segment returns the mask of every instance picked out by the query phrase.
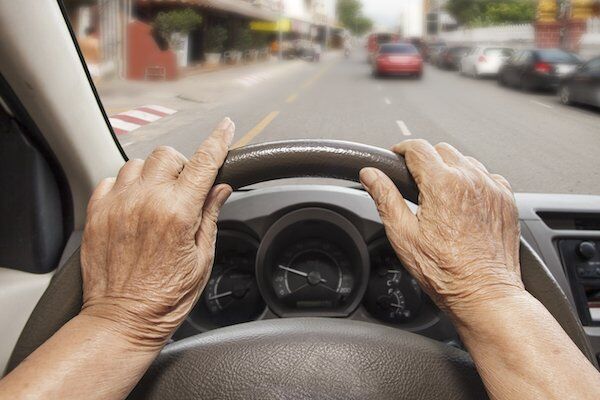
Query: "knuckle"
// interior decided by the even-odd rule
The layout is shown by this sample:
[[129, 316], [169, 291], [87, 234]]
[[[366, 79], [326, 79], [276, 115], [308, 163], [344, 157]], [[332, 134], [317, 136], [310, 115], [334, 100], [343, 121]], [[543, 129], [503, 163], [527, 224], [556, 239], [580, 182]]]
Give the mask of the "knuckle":
[[445, 142], [439, 142], [433, 147], [437, 150], [450, 150], [454, 148], [449, 144]]
[[219, 166], [218, 160], [214, 150], [213, 150], [209, 144], [206, 145], [208, 146], [204, 146], [197, 150], [196, 157], [199, 161], [199, 165], [200, 164], [205, 167], [210, 167], [215, 168]]

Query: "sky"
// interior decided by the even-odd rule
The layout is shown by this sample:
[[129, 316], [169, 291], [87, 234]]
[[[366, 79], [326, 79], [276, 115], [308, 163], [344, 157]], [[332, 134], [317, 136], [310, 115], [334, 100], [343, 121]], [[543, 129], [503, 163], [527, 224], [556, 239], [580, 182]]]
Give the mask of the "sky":
[[417, 36], [421, 35], [423, 27], [422, 12], [422, 0], [361, 0], [363, 4], [363, 10], [366, 15], [374, 21], [376, 27], [384, 29], [392, 29], [396, 28], [400, 25], [404, 25], [404, 34], [408, 36]]

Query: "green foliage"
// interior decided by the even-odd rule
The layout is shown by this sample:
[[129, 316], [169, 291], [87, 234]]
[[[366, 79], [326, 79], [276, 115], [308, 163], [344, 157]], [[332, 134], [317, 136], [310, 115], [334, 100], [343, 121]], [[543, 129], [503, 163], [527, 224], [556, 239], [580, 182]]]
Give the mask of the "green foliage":
[[253, 32], [252, 37], [252, 47], [256, 49], [259, 49], [268, 46], [269, 42], [269, 38], [268, 35], [261, 32]]
[[227, 30], [221, 26], [215, 26], [210, 28], [206, 31], [205, 38], [205, 49], [207, 53], [221, 53], [223, 50], [223, 46], [228, 36]]
[[250, 30], [246, 27], [241, 26], [236, 28], [233, 32], [232, 43], [232, 48], [236, 50], [243, 51], [249, 50], [252, 45], [252, 36]]
[[173, 33], [187, 34], [191, 31], [199, 27], [202, 23], [202, 16], [192, 9], [186, 8], [188, 9], [179, 9], [166, 12], [159, 12], [154, 21], [153, 26], [157, 31], [165, 40], [169, 41]]
[[337, 0], [337, 11], [338, 17], [343, 26], [356, 35], [361, 35], [369, 31], [372, 27], [372, 21], [362, 14], [362, 3], [358, 0]]
[[460, 25], [475, 26], [483, 26], [532, 22], [535, 16], [537, 4], [535, 0], [449, 0], [446, 5], [446, 9], [457, 21]]

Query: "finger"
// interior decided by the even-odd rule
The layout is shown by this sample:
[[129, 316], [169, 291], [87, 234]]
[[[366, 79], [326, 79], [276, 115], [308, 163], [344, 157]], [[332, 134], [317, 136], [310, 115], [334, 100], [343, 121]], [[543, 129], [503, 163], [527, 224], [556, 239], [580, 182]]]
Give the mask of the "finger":
[[389, 238], [394, 242], [405, 241], [409, 241], [416, 233], [418, 221], [416, 217], [412, 212], [396, 187], [389, 177], [377, 169], [373, 168], [363, 168], [360, 172], [360, 178], [361, 182], [375, 202], [380, 216], [385, 227]]
[[511, 192], [512, 192], [512, 188], [510, 184], [506, 178], [501, 175], [497, 174], [490, 174], [491, 178], [498, 183], [507, 189]]
[[229, 185], [221, 184], [212, 188], [207, 197], [202, 213], [200, 225], [196, 235], [196, 244], [203, 249], [213, 248], [216, 240], [218, 216], [223, 205], [232, 193], [232, 189]]
[[159, 146], [149, 155], [144, 164], [142, 172], [142, 178], [148, 180], [157, 180], [161, 181], [177, 179], [187, 161], [187, 160], [183, 155], [173, 148], [168, 146]]
[[106, 178], [101, 181], [97, 186], [94, 191], [89, 201], [87, 210], [88, 216], [97, 203], [99, 201], [107, 195], [112, 189], [114, 185], [115, 181], [115, 177], [109, 177], [111, 178]]
[[454, 147], [447, 143], [442, 142], [433, 146], [442, 159], [446, 164], [453, 167], [457, 167], [466, 165], [470, 165], [462, 154]]
[[198, 205], [202, 205], [209, 191], [212, 187], [217, 174], [225, 159], [233, 139], [235, 129], [235, 125], [229, 118], [225, 118], [218, 126], [215, 130], [203, 143], [185, 166], [179, 177], [179, 183], [186, 193], [191, 193]]
[[144, 161], [140, 159], [131, 159], [125, 163], [125, 164], [118, 173], [114, 186], [115, 189], [121, 189], [126, 187], [141, 177], [142, 172], [144, 165]]
[[445, 164], [438, 153], [430, 143], [421, 139], [413, 139], [404, 141], [394, 146], [392, 150], [405, 158], [407, 167], [414, 178], [418, 186], [425, 182], [433, 176], [439, 173], [445, 168]]
[[489, 173], [489, 172], [485, 166], [478, 160], [473, 157], [469, 156], [466, 156], [465, 159], [478, 169], [486, 173], [486, 174]]

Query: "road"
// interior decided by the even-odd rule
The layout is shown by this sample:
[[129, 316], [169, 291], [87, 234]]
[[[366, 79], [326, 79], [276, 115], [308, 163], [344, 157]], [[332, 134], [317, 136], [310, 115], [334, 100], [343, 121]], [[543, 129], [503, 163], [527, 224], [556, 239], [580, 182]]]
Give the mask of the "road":
[[[156, 145], [169, 144], [189, 156], [222, 117], [229, 116], [237, 123], [235, 146], [268, 141], [297, 138], [316, 138], [350, 140], [387, 148], [403, 139], [422, 138], [434, 143], [444, 141], [481, 160], [491, 171], [505, 175], [517, 192], [600, 194], [600, 110], [562, 106], [552, 94], [528, 93], [500, 87], [492, 80], [476, 80], [427, 66], [423, 80], [400, 78], [373, 79], [363, 53], [356, 53], [349, 60], [337, 55], [330, 55], [318, 64], [292, 62], [286, 66], [269, 66], [274, 72], [249, 85], [235, 84], [237, 75], [251, 73], [252, 69], [231, 70], [193, 77], [206, 97], [196, 101], [190, 96], [178, 96], [177, 113], [131, 134], [119, 136], [129, 157], [145, 157]], [[202, 90], [202, 81], [211, 87]]]

